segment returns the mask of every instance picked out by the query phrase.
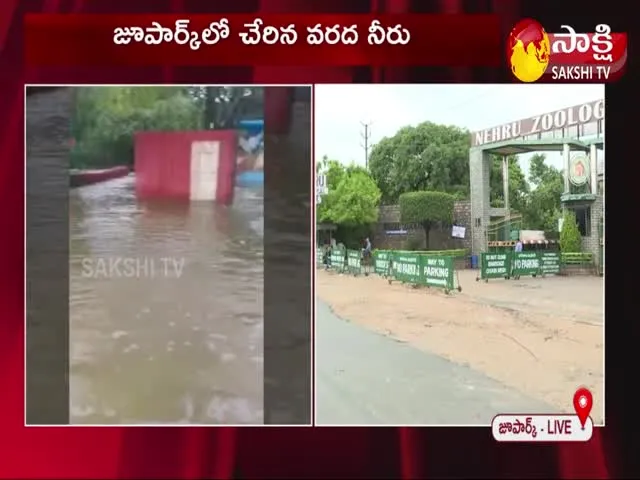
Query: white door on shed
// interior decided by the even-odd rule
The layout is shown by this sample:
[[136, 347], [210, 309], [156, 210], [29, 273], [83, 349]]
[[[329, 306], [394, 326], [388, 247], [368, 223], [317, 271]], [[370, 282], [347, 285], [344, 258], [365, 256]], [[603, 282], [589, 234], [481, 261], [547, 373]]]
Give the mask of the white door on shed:
[[192, 143], [191, 150], [190, 200], [216, 200], [218, 176], [220, 143], [209, 141], [198, 141]]

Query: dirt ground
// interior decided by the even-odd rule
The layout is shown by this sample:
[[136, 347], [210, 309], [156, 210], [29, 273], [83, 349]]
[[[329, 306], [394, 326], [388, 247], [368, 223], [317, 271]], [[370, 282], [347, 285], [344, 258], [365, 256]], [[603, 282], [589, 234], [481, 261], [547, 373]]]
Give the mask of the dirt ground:
[[591, 415], [595, 424], [602, 424], [604, 419], [604, 345], [603, 278], [589, 276], [572, 277], [522, 278], [518, 280], [504, 280], [476, 281], [477, 271], [465, 270], [458, 272], [462, 291], [447, 295], [439, 289], [413, 288], [395, 282], [391, 285], [379, 276], [357, 277], [318, 270], [316, 276], [316, 295], [329, 305], [338, 316], [469, 367], [569, 413], [573, 413], [573, 396], [577, 387], [584, 385], [593, 392], [594, 405]]

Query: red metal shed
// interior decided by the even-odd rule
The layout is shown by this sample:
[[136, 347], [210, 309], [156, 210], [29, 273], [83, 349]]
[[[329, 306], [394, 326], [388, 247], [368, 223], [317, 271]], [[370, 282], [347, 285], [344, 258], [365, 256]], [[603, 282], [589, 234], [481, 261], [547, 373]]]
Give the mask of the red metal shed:
[[235, 183], [237, 156], [237, 134], [235, 130], [205, 130], [201, 131], [178, 131], [174, 132], [156, 131], [147, 131], [135, 133], [135, 156], [136, 190], [139, 198], [173, 198], [197, 201], [215, 201], [222, 204], [232, 204]]

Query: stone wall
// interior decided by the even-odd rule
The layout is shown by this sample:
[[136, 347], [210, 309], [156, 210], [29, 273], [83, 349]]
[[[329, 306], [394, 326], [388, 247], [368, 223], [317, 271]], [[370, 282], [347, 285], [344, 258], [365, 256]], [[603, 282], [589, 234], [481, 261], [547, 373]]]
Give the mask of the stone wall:
[[582, 248], [584, 252], [593, 253], [595, 264], [599, 265], [600, 240], [599, 229], [600, 220], [604, 214], [603, 203], [603, 196], [598, 195], [595, 200], [591, 205], [590, 230], [590, 235], [582, 237]]
[[[425, 246], [425, 235], [423, 229], [411, 229], [405, 234], [389, 234], [385, 232], [387, 226], [400, 224], [400, 211], [398, 205], [380, 206], [379, 219], [374, 231], [373, 242], [374, 248], [393, 249], [405, 249], [408, 242], [415, 241]], [[444, 226], [431, 229], [429, 250], [471, 249], [471, 203], [467, 200], [454, 202], [454, 224], [466, 228], [465, 239], [451, 238], [451, 226]]]

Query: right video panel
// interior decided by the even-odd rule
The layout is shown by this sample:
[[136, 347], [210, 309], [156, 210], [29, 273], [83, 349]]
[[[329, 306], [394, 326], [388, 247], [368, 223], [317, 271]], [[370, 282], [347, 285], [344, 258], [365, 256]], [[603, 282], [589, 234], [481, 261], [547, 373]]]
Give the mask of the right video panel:
[[591, 417], [594, 425], [604, 425], [604, 133], [605, 111], [603, 85], [318, 85], [315, 89], [316, 228], [315, 417], [317, 425], [490, 425], [497, 414], [573, 414], [576, 390], [586, 387], [592, 395]]

